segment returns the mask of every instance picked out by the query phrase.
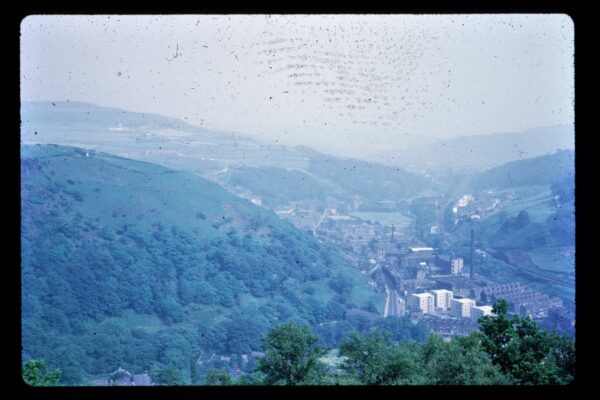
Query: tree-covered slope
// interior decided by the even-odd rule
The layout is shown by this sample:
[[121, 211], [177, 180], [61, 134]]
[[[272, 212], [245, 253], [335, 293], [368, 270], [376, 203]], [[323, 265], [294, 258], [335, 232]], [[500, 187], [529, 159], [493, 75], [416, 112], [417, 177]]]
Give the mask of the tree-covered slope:
[[435, 185], [427, 178], [406, 171], [398, 167], [392, 167], [360, 160], [326, 156], [322, 154], [316, 154], [311, 157], [308, 172], [314, 175], [328, 180], [338, 186], [350, 196], [358, 195], [364, 199], [365, 205], [360, 208], [366, 210], [375, 209], [379, 206], [378, 202], [384, 200], [398, 200], [413, 197], [424, 191], [434, 189]]
[[477, 190], [481, 190], [490, 188], [499, 189], [504, 189], [513, 187], [541, 185], [550, 185], [567, 179], [574, 180], [574, 151], [570, 150], [560, 150], [553, 154], [527, 159], [512, 162], [482, 172], [473, 176], [472, 181], [472, 187]]
[[312, 200], [324, 201], [327, 196], [337, 194], [340, 198], [340, 190], [333, 185], [328, 186], [318, 181], [313, 177], [303, 172], [296, 170], [288, 170], [281, 168], [272, 167], [250, 168], [242, 168], [232, 171], [226, 184], [228, 184], [247, 189], [260, 197], [265, 205], [271, 208], [294, 201], [305, 200], [311, 199]]
[[575, 234], [574, 205], [574, 152], [570, 150], [562, 150], [553, 154], [536, 158], [512, 162], [476, 175], [472, 181], [477, 189], [516, 190], [527, 188], [531, 195], [520, 200], [503, 212], [483, 221], [483, 238], [490, 246], [519, 247], [527, 248], [539, 246], [554, 246], [559, 247], [574, 246]]
[[63, 369], [63, 383], [83, 382], [86, 378], [111, 373], [119, 366], [135, 371], [171, 366], [189, 374], [191, 364], [203, 351], [238, 355], [260, 346], [259, 338], [276, 322], [295, 320], [314, 324], [343, 317], [346, 308], [372, 309], [372, 304], [383, 304], [382, 297], [367, 286], [366, 278], [344, 262], [337, 253], [273, 214], [227, 192], [217, 185], [192, 174], [174, 171], [155, 165], [75, 148], [51, 145], [21, 147], [23, 358], [46, 359], [50, 367]]

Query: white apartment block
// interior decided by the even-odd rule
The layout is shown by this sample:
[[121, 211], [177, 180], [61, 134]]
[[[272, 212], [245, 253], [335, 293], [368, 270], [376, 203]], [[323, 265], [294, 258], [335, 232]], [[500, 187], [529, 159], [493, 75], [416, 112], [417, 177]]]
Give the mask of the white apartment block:
[[471, 308], [470, 315], [471, 319], [475, 322], [477, 322], [477, 321], [480, 317], [488, 315], [492, 315], [492, 308], [494, 307], [487, 305], [483, 305], [485, 306], [474, 306]]
[[451, 274], [453, 275], [457, 275], [462, 273], [464, 265], [464, 262], [462, 258], [455, 258], [451, 260]]
[[408, 303], [409, 307], [413, 310], [419, 310], [423, 313], [434, 314], [434, 296], [430, 293], [418, 293], [416, 294], [411, 294], [408, 298]]
[[475, 300], [466, 298], [459, 299], [453, 299], [451, 302], [451, 311], [454, 316], [458, 318], [469, 318], [470, 314], [471, 308], [475, 306]]
[[435, 301], [435, 308], [446, 310], [450, 307], [451, 302], [453, 299], [453, 292], [449, 290], [442, 289], [431, 290], [431, 294], [433, 294]]

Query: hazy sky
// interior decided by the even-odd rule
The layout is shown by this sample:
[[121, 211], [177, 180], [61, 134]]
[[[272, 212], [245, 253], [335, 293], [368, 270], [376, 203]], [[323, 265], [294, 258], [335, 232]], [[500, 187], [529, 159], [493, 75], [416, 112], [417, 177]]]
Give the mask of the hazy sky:
[[21, 100], [62, 100], [79, 101], [177, 117], [204, 127], [247, 133], [284, 144], [304, 144], [323, 150], [335, 147], [357, 151], [367, 145], [401, 146], [416, 135], [443, 137], [523, 130], [535, 127], [573, 122], [574, 74], [573, 64], [574, 30], [569, 16], [541, 14], [537, 15], [441, 15], [217, 16], [29, 16], [21, 24]]

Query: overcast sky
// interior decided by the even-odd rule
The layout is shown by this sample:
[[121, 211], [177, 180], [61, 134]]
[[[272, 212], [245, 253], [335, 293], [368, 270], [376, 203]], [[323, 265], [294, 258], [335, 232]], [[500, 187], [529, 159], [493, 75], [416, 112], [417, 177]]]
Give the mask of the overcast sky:
[[401, 146], [416, 137], [432, 136], [440, 138], [511, 131], [574, 122], [573, 23], [567, 15], [432, 15], [224, 16], [29, 16], [21, 23], [21, 100], [71, 100], [177, 117], [208, 128], [242, 132], [284, 144], [302, 144], [326, 151], [335, 146], [355, 152], [370, 144]]

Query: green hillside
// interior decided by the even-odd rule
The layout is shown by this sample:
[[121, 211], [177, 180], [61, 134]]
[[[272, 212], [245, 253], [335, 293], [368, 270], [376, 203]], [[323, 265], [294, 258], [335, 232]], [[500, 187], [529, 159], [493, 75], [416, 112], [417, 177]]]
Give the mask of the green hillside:
[[485, 216], [480, 220], [462, 219], [457, 225], [447, 224], [449, 231], [448, 240], [454, 246], [468, 249], [471, 228], [475, 232], [476, 246], [485, 250], [494, 257], [480, 257], [478, 261], [478, 272], [495, 280], [509, 282], [522, 281], [551, 295], [556, 295], [570, 302], [574, 302], [575, 244], [575, 218], [574, 152], [570, 150], [560, 150], [554, 154], [512, 162], [474, 175], [471, 181], [471, 189], [476, 198], [484, 191], [495, 196], [512, 196], [512, 200], [499, 211]]
[[286, 205], [293, 201], [317, 199], [322, 202], [329, 196], [345, 204], [358, 195], [361, 199], [363, 211], [377, 210], [379, 200], [396, 200], [413, 196], [433, 187], [429, 179], [405, 171], [398, 167], [390, 167], [379, 164], [331, 156], [303, 147], [290, 148], [257, 140], [231, 132], [212, 131], [172, 118], [151, 114], [138, 113], [77, 102], [23, 102], [21, 109], [21, 139], [24, 144], [55, 144], [93, 149], [128, 158], [157, 164], [173, 169], [197, 173], [229, 188], [233, 186], [259, 196], [264, 204], [271, 208]]
[[551, 185], [552, 183], [566, 179], [574, 179], [574, 160], [575, 156], [573, 150], [560, 150], [553, 154], [527, 159], [512, 162], [485, 171], [475, 175], [472, 179], [471, 184], [474, 189], [480, 190], [488, 188], [503, 189], [515, 187], [538, 185]]
[[365, 277], [342, 261], [338, 253], [269, 212], [231, 194], [217, 185], [190, 173], [178, 172], [160, 166], [81, 149], [52, 145], [34, 145], [21, 147], [23, 359], [44, 359], [53, 367], [63, 369], [63, 383], [78, 383], [95, 376], [105, 376], [120, 366], [135, 372], [171, 366], [191, 375], [190, 365], [202, 353], [239, 354], [259, 348], [259, 339], [274, 323], [289, 320], [315, 324], [342, 318], [347, 308], [371, 309], [383, 307], [383, 296], [369, 289]]
[[513, 194], [514, 200], [499, 212], [493, 213], [479, 221], [459, 224], [453, 232], [461, 238], [468, 238], [470, 229], [474, 229], [482, 244], [489, 247], [530, 248], [549, 246], [557, 248], [574, 245], [574, 173], [574, 152], [570, 150], [560, 150], [555, 154], [512, 162], [480, 173], [473, 177], [471, 183], [474, 193], [488, 189], [499, 196], [509, 193]]
[[408, 172], [398, 167], [392, 167], [355, 159], [350, 159], [320, 155], [314, 155], [310, 160], [308, 172], [331, 182], [338, 186], [350, 196], [358, 195], [365, 201], [360, 210], [365, 211], [377, 210], [382, 206], [378, 203], [383, 200], [398, 200], [413, 197], [424, 191], [434, 189], [435, 185], [427, 178]]
[[264, 200], [264, 204], [273, 208], [289, 202], [310, 199], [314, 199], [320, 201], [324, 201], [328, 195], [334, 194], [336, 190], [335, 186], [329, 187], [318, 181], [313, 177], [300, 171], [271, 167], [264, 167], [262, 168], [241, 168], [231, 172], [229, 180], [225, 183], [249, 189], [253, 193], [260, 196]]

